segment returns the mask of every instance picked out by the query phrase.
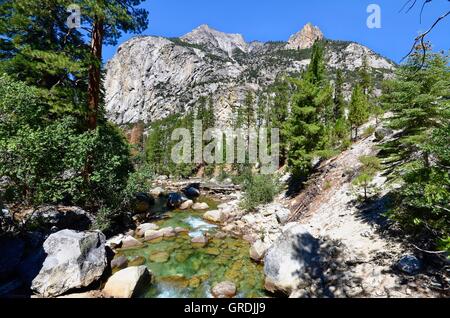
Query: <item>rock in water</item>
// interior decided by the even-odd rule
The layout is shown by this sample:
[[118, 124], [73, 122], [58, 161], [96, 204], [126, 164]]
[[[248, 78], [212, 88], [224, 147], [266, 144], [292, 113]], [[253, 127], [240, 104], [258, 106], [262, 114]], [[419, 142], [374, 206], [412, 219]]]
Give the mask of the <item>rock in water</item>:
[[136, 230], [136, 236], [139, 237], [144, 237], [145, 233], [146, 232], [150, 230], [154, 230], [155, 231], [159, 229], [159, 226], [155, 224], [151, 223], [145, 223], [140, 225], [139, 225]]
[[176, 208], [180, 207], [183, 202], [187, 201], [187, 198], [178, 193], [169, 193], [168, 197], [167, 206], [170, 208]]
[[105, 236], [100, 232], [76, 232], [72, 230], [63, 230], [49, 236], [43, 246], [47, 256], [39, 273], [32, 282], [31, 289], [36, 292], [46, 297], [53, 297], [58, 296], [72, 289], [86, 287], [101, 277], [107, 265], [107, 260], [105, 246]]
[[192, 207], [193, 210], [205, 210], [209, 209], [209, 205], [206, 203], [195, 203]]
[[216, 284], [211, 291], [214, 297], [219, 298], [231, 298], [235, 296], [236, 294], [236, 285], [232, 282], [227, 281]]
[[271, 292], [283, 292], [289, 295], [293, 290], [302, 288], [302, 286], [309, 286], [310, 280], [322, 276], [322, 270], [320, 266], [320, 256], [319, 251], [320, 245], [317, 239], [312, 236], [303, 226], [298, 223], [291, 223], [286, 226], [284, 231], [273, 245], [268, 251], [264, 259], [265, 288]]
[[417, 274], [422, 268], [422, 262], [416, 256], [412, 255], [405, 255], [398, 261], [397, 265], [398, 269], [406, 273], [406, 274], [413, 275]]
[[149, 212], [151, 207], [155, 202], [154, 198], [150, 195], [146, 193], [137, 193], [135, 197], [133, 204], [135, 214], [136, 213], [145, 213]]
[[122, 244], [121, 248], [128, 249], [126, 248], [131, 248], [142, 247], [143, 245], [143, 243], [131, 236], [127, 236], [122, 240]]
[[179, 209], [181, 210], [185, 210], [189, 209], [193, 206], [194, 202], [192, 200], [188, 200], [184, 202], [180, 205]]
[[196, 184], [191, 184], [184, 188], [182, 191], [188, 198], [193, 199], [194, 199], [200, 196], [200, 184], [198, 183], [194, 183]]
[[212, 222], [219, 223], [224, 221], [224, 213], [220, 210], [213, 210], [206, 212], [203, 216], [203, 218], [207, 220]]
[[252, 244], [252, 245], [249, 252], [251, 259], [253, 259], [255, 261], [260, 262], [264, 257], [266, 253], [267, 249], [267, 244], [266, 244], [260, 240], [259, 240]]
[[146, 266], [138, 266], [134, 267], [129, 267], [125, 269], [119, 271], [110, 277], [107, 282], [102, 292], [107, 296], [117, 298], [130, 298], [136, 295], [144, 286], [150, 282], [151, 278], [151, 274], [148, 270]]

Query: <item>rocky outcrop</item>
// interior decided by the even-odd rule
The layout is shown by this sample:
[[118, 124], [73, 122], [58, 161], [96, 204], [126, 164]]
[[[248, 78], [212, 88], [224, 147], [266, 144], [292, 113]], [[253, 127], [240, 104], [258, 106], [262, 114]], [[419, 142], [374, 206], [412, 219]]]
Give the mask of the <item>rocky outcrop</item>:
[[317, 239], [308, 232], [305, 227], [297, 223], [289, 223], [286, 227], [280, 237], [268, 251], [264, 259], [265, 288], [271, 292], [283, 292], [290, 296], [292, 291], [299, 289], [310, 284], [311, 279], [315, 279], [320, 276], [322, 271], [320, 263], [320, 256], [319, 251], [320, 245]]
[[101, 277], [107, 265], [105, 245], [105, 236], [99, 232], [76, 232], [72, 230], [62, 230], [49, 236], [43, 246], [44, 250], [47, 255], [39, 273], [32, 282], [32, 290], [46, 297], [53, 297], [58, 296], [70, 290], [89, 286]]
[[[309, 52], [302, 50], [296, 52], [291, 48], [308, 48], [315, 40], [323, 37], [322, 32], [308, 24], [302, 31], [291, 37], [290, 42], [246, 43], [241, 35], [223, 33], [206, 26], [202, 26], [178, 39], [168, 39], [154, 36], [136, 37], [122, 44], [118, 49], [116, 55], [106, 64], [105, 91], [106, 108], [109, 119], [119, 124], [127, 124], [140, 122], [149, 123], [176, 113], [184, 114], [194, 108], [200, 97], [211, 96], [213, 101], [216, 122], [219, 127], [230, 126], [233, 118], [233, 109], [242, 105], [248, 91], [261, 93], [280, 76], [299, 74], [309, 63]], [[376, 74], [376, 83], [393, 72], [394, 64], [367, 48], [356, 43], [330, 40], [326, 42], [326, 64], [332, 75], [338, 67], [348, 73], [348, 82], [353, 77], [352, 72], [362, 65], [363, 58], [367, 57], [368, 64]], [[345, 85], [346, 95], [350, 95], [351, 89], [350, 85]]]
[[311, 48], [315, 42], [324, 38], [323, 34], [317, 26], [313, 26], [310, 22], [304, 26], [302, 30], [295, 34], [291, 36], [286, 47], [288, 49], [298, 50]]
[[120, 298], [130, 298], [136, 295], [144, 286], [150, 282], [151, 278], [151, 274], [148, 270], [146, 266], [136, 266], [134, 267], [129, 267], [125, 269], [119, 271], [109, 278], [103, 290], [103, 294], [109, 297]]

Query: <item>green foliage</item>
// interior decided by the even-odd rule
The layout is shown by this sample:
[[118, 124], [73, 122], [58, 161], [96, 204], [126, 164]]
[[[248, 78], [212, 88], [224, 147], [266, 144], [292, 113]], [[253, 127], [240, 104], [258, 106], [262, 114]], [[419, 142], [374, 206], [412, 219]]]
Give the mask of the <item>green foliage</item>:
[[251, 175], [244, 181], [243, 186], [244, 194], [241, 202], [241, 206], [244, 210], [249, 211], [253, 210], [257, 207], [262, 204], [266, 204], [272, 202], [275, 196], [279, 191], [279, 186], [276, 180], [272, 176], [268, 175]]
[[367, 121], [369, 117], [368, 102], [366, 95], [365, 95], [362, 87], [357, 84], [353, 91], [350, 104], [349, 111], [349, 121], [351, 125], [352, 130], [355, 129], [355, 139], [359, 138], [358, 137], [358, 127], [363, 124]]
[[313, 48], [313, 53], [310, 64], [306, 72], [301, 79], [292, 79], [291, 81], [296, 87], [296, 91], [292, 99], [292, 103], [291, 112], [288, 120], [284, 127], [289, 146], [288, 161], [290, 167], [295, 175], [304, 175], [309, 173], [312, 160], [328, 147], [330, 143], [332, 130], [330, 127], [333, 120], [333, 92], [331, 86], [325, 81], [323, 47], [321, 43], [316, 43]]
[[360, 172], [353, 182], [354, 185], [363, 189], [364, 193], [364, 199], [367, 200], [368, 198], [369, 191], [372, 187], [371, 183], [379, 170], [381, 169], [381, 165], [380, 161], [377, 157], [369, 156], [363, 156], [358, 159], [362, 165]]
[[171, 115], [164, 119], [154, 122], [150, 127], [150, 131], [147, 140], [145, 149], [147, 162], [151, 167], [155, 173], [165, 175], [179, 177], [186, 177], [191, 176], [195, 169], [195, 164], [191, 163], [190, 164], [186, 163], [178, 164], [174, 163], [171, 158], [171, 153], [174, 145], [178, 143], [178, 141], [172, 141], [171, 138], [173, 131], [178, 128], [185, 128], [191, 130], [193, 127], [194, 115], [191, 113], [184, 117], [177, 114]]
[[450, 179], [449, 175], [450, 159], [449, 151], [450, 137], [450, 72], [448, 56], [427, 52], [424, 67], [418, 68], [422, 63], [422, 52], [414, 52], [407, 63], [398, 70], [396, 79], [386, 82], [382, 99], [384, 108], [393, 112], [388, 125], [401, 131], [394, 140], [387, 141], [383, 146], [381, 154], [390, 170], [390, 178], [398, 181], [402, 186], [394, 192], [396, 203], [389, 215], [406, 228], [417, 233], [426, 233], [436, 239], [437, 244], [446, 246], [450, 231]]
[[41, 103], [36, 89], [28, 87], [24, 84], [12, 81], [4, 76], [0, 80], [0, 112], [2, 116], [0, 123], [0, 175], [7, 177], [12, 181], [7, 192], [14, 194], [9, 199], [30, 204], [55, 203], [67, 203], [93, 207], [110, 204], [124, 188], [127, 180], [128, 174], [132, 168], [129, 159], [129, 147], [119, 130], [111, 124], [101, 124], [96, 130], [90, 131], [83, 130], [79, 120], [71, 115], [53, 121], [49, 119], [48, 107]]

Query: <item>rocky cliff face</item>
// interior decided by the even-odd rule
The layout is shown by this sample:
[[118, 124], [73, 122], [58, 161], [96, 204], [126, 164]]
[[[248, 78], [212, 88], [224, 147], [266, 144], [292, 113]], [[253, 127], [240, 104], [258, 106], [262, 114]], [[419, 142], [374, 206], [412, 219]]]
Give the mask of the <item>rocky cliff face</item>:
[[[150, 123], [174, 113], [183, 113], [193, 108], [201, 96], [211, 96], [214, 102], [215, 112], [220, 125], [225, 126], [230, 123], [234, 107], [242, 105], [246, 92], [251, 91], [260, 96], [279, 76], [299, 74], [309, 64], [310, 48], [316, 39], [322, 39], [323, 35], [318, 28], [308, 24], [302, 31], [292, 36], [289, 42], [255, 42], [247, 43], [240, 34], [228, 34], [216, 31], [204, 24], [181, 38], [171, 39], [150, 36], [136, 37], [122, 44], [118, 49], [116, 54], [106, 65], [105, 89], [106, 93], [106, 108], [109, 119], [119, 124], [127, 124], [139, 122]], [[377, 81], [391, 75], [395, 65], [358, 43], [326, 40], [326, 59], [329, 72], [332, 77], [336, 69], [343, 69], [349, 83], [347, 89], [351, 87], [351, 82], [355, 80], [355, 71], [360, 67], [365, 55]]]
[[291, 36], [286, 47], [288, 49], [294, 49], [298, 50], [305, 49], [312, 47], [316, 40], [322, 40], [324, 36], [320, 29], [318, 27], [314, 26], [310, 23], [307, 23], [301, 31]]

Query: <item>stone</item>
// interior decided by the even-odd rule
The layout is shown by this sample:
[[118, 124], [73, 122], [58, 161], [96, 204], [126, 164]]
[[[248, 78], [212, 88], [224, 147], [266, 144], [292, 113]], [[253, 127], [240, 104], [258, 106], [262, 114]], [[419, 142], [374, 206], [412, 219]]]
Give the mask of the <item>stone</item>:
[[193, 183], [195, 184], [191, 184], [186, 187], [182, 189], [182, 191], [188, 198], [193, 199], [198, 198], [200, 195], [200, 184], [198, 183]]
[[397, 268], [403, 272], [409, 275], [415, 275], [420, 272], [423, 266], [422, 261], [415, 256], [413, 255], [406, 255], [402, 257], [401, 257], [399, 261], [397, 263]]
[[164, 189], [160, 187], [155, 187], [157, 188], [154, 188], [150, 190], [150, 194], [156, 198], [164, 195], [165, 194], [165, 190]]
[[179, 209], [182, 210], [186, 210], [191, 208], [194, 204], [194, 202], [192, 200], [188, 200], [184, 202], [180, 205]]
[[182, 204], [184, 202], [188, 200], [187, 198], [182, 195], [178, 193], [169, 193], [167, 202], [167, 206], [170, 208], [179, 208]]
[[196, 247], [202, 247], [206, 246], [208, 242], [208, 238], [205, 236], [198, 236], [191, 239], [191, 243]]
[[268, 248], [267, 244], [266, 244], [260, 240], [259, 240], [252, 244], [252, 245], [250, 248], [249, 255], [250, 253], [250, 258], [258, 262], [262, 261], [265, 255]]
[[140, 224], [136, 229], [136, 236], [139, 237], [144, 237], [144, 236], [147, 231], [154, 230], [158, 230], [159, 228], [159, 226], [155, 224], [151, 223], [143, 223], [145, 224]]
[[152, 262], [159, 263], [164, 263], [168, 261], [170, 257], [169, 253], [162, 251], [158, 251], [153, 253], [149, 256], [149, 260]]
[[69, 207], [48, 205], [40, 207], [33, 211], [31, 215], [25, 220], [25, 226], [31, 226], [45, 232], [50, 233], [59, 231], [65, 229], [69, 229], [79, 231], [84, 231], [89, 229], [95, 219], [88, 213], [79, 207]]
[[224, 221], [224, 215], [222, 211], [220, 210], [210, 210], [212, 211], [207, 211], [203, 216], [203, 218], [209, 221], [216, 223], [220, 223]]
[[146, 259], [142, 256], [134, 256], [133, 258], [132, 256], [128, 262], [128, 266], [140, 266], [145, 264], [146, 263]]
[[289, 219], [290, 215], [290, 210], [285, 208], [276, 211], [276, 218], [279, 223], [282, 224], [286, 223]]
[[380, 127], [375, 130], [375, 137], [376, 141], [381, 141], [385, 139], [387, 137], [393, 134], [393, 130], [389, 128], [385, 127]]
[[119, 271], [112, 275], [107, 281], [103, 290], [103, 294], [110, 297], [117, 298], [130, 298], [137, 295], [143, 287], [150, 282], [151, 278], [151, 274], [146, 266], [133, 266]]
[[81, 293], [74, 293], [62, 296], [57, 297], [57, 298], [66, 299], [92, 299], [105, 298], [105, 296], [101, 291], [95, 290], [94, 291], [90, 291]]
[[155, 201], [153, 197], [146, 193], [137, 193], [133, 201], [133, 209], [135, 213], [139, 214], [146, 213], [150, 211], [152, 205], [154, 205]]
[[122, 233], [111, 238], [106, 241], [106, 246], [110, 247], [112, 249], [120, 248], [122, 246], [122, 242], [125, 237]]
[[185, 233], [189, 233], [189, 229], [188, 229], [181, 227], [177, 227], [174, 229], [175, 233], [180, 234]]
[[282, 292], [289, 296], [294, 289], [300, 289], [311, 284], [311, 279], [321, 278], [322, 272], [320, 261], [319, 243], [300, 223], [288, 223], [279, 237], [275, 242], [268, 250], [264, 259], [265, 288], [271, 292]]
[[131, 236], [125, 236], [122, 241], [122, 245], [121, 248], [126, 249], [131, 248], [135, 248], [142, 247], [143, 245], [143, 243]]
[[43, 248], [47, 255], [39, 273], [32, 282], [31, 289], [45, 297], [53, 297], [58, 296], [70, 290], [86, 287], [99, 279], [102, 275], [107, 265], [105, 245], [105, 236], [100, 232], [76, 232], [72, 230], [62, 230], [49, 236], [44, 243]]
[[193, 210], [205, 210], [209, 209], [209, 205], [206, 203], [195, 203], [192, 207]]
[[227, 281], [214, 285], [211, 291], [212, 295], [216, 298], [231, 298], [235, 296], [237, 291], [236, 286], [233, 282]]
[[159, 238], [168, 237], [172, 237], [176, 235], [176, 234], [175, 230], [171, 227], [166, 227], [168, 228], [164, 228], [157, 230], [150, 230], [145, 232], [144, 239], [146, 241], [151, 241]]
[[128, 264], [128, 260], [125, 256], [121, 255], [122, 256], [116, 256], [111, 262], [111, 269], [121, 269], [126, 268]]

